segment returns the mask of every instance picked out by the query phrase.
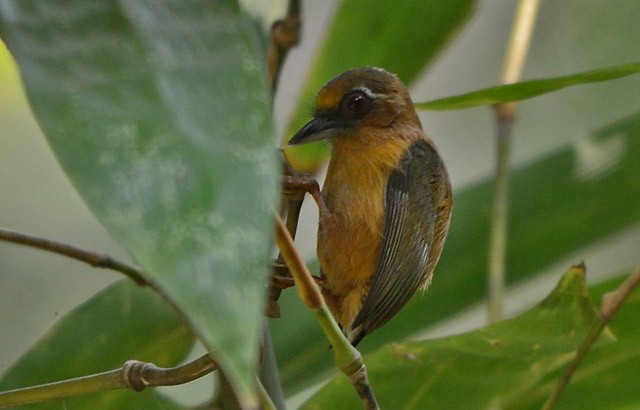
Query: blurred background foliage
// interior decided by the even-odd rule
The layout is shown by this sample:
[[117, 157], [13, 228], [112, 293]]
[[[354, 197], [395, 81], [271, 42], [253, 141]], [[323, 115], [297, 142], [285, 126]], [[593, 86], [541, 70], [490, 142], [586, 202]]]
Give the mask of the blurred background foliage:
[[[575, 87], [521, 103], [514, 131], [511, 189], [507, 312], [510, 317], [524, 311], [547, 295], [569, 265], [585, 260], [588, 282], [592, 284], [626, 272], [638, 264], [640, 176], [640, 115], [636, 98], [640, 93], [640, 80], [633, 76], [608, 83]], [[368, 1], [361, 14], [353, 12], [354, 0], [323, 2], [303, 1], [303, 42], [288, 56], [273, 109], [279, 135], [285, 136], [309, 115], [314, 90], [334, 74], [356, 65], [376, 64], [397, 72], [393, 64], [411, 60], [413, 68], [402, 74], [417, 102], [463, 93], [497, 84], [516, 2], [505, 0], [468, 2], [405, 2], [406, 11], [423, 3], [450, 16], [439, 40], [428, 41], [428, 46], [441, 45], [439, 50], [413, 43], [421, 35], [411, 31], [429, 18], [416, 12], [393, 14], [375, 1]], [[449, 169], [456, 194], [452, 229], [431, 289], [424, 295], [416, 295], [408, 306], [385, 327], [362, 341], [362, 352], [371, 352], [389, 341], [447, 335], [480, 327], [487, 321], [484, 307], [487, 235], [494, 153], [494, 124], [491, 109], [483, 107], [460, 111], [420, 113], [425, 130], [435, 141]], [[30, 113], [15, 66], [5, 48], [0, 50], [0, 125], [2, 145], [0, 152], [0, 225], [96, 249], [124, 258], [124, 253], [89, 212], [59, 168]], [[0, 371], [4, 372], [61, 316], [119, 277], [112, 273], [92, 270], [65, 259], [0, 243], [0, 311], [7, 312], [0, 316]], [[542, 3], [523, 79], [547, 78], [615, 65], [640, 61], [640, 27], [636, 22], [640, 4], [633, 0], [590, 2], [588, 7], [578, 0]], [[289, 397], [332, 372], [331, 357], [312, 317], [297, 300], [293, 291], [284, 292], [281, 319], [271, 321], [285, 390]], [[313, 256], [316, 211], [310, 205], [303, 212], [300, 246], [310, 260]], [[320, 154], [305, 152], [298, 154], [300, 168], [316, 169], [325, 150], [319, 149]], [[245, 5], [266, 22], [283, 13], [282, 4], [258, 11], [248, 0]], [[626, 369], [607, 372], [610, 387], [616, 385], [613, 375], [637, 369], [638, 357], [622, 356]], [[196, 394], [190, 386], [180, 402], [196, 402], [207, 394], [207, 381]], [[639, 337], [636, 330], [612, 327], [624, 345]], [[367, 31], [351, 21], [363, 15], [385, 29]], [[591, 382], [588, 378], [572, 392], [576, 404]], [[639, 399], [630, 388], [619, 408]], [[532, 403], [539, 403], [545, 395], [534, 389]], [[619, 278], [605, 284], [611, 290]], [[604, 345], [613, 354], [616, 344]], [[179, 348], [174, 359], [185, 356]], [[398, 19], [390, 28], [385, 21]], [[355, 52], [347, 46], [358, 45]]]

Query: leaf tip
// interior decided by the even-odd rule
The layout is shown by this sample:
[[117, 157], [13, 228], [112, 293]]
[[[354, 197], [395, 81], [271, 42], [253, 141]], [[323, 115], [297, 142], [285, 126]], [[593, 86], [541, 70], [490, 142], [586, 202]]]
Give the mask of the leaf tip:
[[576, 273], [578, 273], [584, 275], [586, 274], [586, 266], [584, 261], [582, 261], [577, 264], [573, 265], [570, 269]]

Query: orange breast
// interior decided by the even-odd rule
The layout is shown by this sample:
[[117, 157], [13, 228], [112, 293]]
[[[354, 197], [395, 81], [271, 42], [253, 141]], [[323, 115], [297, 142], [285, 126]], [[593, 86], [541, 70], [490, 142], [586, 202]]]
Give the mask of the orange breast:
[[328, 305], [339, 323], [344, 327], [350, 325], [361, 308], [363, 298], [368, 291], [370, 279], [375, 269], [380, 247], [384, 213], [384, 189], [389, 175], [410, 143], [404, 140], [382, 141], [377, 144], [372, 144], [371, 138], [366, 145], [351, 136], [350, 138], [333, 143], [332, 157], [323, 189], [323, 195], [331, 215], [321, 215], [318, 233], [318, 259], [326, 281], [323, 292]]

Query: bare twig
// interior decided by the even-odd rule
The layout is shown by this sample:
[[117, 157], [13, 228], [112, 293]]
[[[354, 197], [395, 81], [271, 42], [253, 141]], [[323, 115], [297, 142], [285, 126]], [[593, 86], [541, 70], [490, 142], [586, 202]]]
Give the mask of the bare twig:
[[218, 367], [208, 354], [184, 365], [171, 368], [160, 368], [151, 363], [132, 360], [126, 362], [121, 368], [97, 374], [36, 386], [0, 393], [0, 408], [58, 399], [90, 393], [119, 389], [128, 389], [139, 392], [150, 386], [166, 386], [182, 384], [192, 381], [212, 372]]
[[[290, 235], [295, 238], [298, 226], [299, 216], [306, 191], [302, 189], [290, 186], [288, 182], [290, 178], [294, 178], [295, 173], [288, 164], [285, 158], [283, 162], [284, 173], [283, 178], [282, 193], [281, 214], [286, 216], [286, 225]], [[280, 311], [278, 301], [281, 294], [281, 290], [287, 287], [293, 286], [288, 270], [282, 258], [281, 254], [279, 254], [273, 266], [272, 282], [270, 292], [267, 310], [267, 317], [276, 318], [280, 317]]]
[[554, 407], [563, 391], [570, 381], [573, 375], [606, 326], [611, 320], [629, 295], [640, 283], [640, 265], [616, 290], [607, 293], [603, 296], [601, 305], [600, 314], [601, 321], [595, 324], [576, 353], [574, 358], [559, 381], [556, 387], [542, 407], [542, 410], [550, 410]]
[[[495, 105], [497, 129], [496, 187], [492, 209], [488, 267], [489, 271], [489, 321], [494, 322], [502, 318], [504, 288], [506, 271], [506, 260], [508, 217], [508, 190], [510, 137], [517, 106], [514, 102]], [[539, 0], [520, 0], [516, 14], [505, 59], [501, 84], [508, 84], [517, 82], [520, 77], [529, 46], [537, 14]]]
[[118, 260], [106, 254], [85, 250], [72, 245], [28, 234], [19, 232], [4, 228], [0, 228], [0, 240], [23, 245], [62, 255], [88, 264], [93, 267], [109, 269], [119, 272], [125, 275], [136, 282], [139, 286], [153, 286], [145, 277], [144, 272], [138, 268], [134, 266]]
[[[321, 212], [329, 212], [322, 197], [318, 183], [314, 178], [308, 175], [302, 175], [298, 174], [290, 167], [285, 158], [282, 191], [282, 206], [281, 215], [286, 215], [286, 227], [291, 237], [295, 238], [298, 226], [300, 212], [306, 192], [314, 198]], [[288, 269], [280, 252], [273, 266], [273, 273], [271, 279], [271, 285], [269, 303], [267, 309], [267, 317], [276, 318], [280, 316], [279, 306], [277, 302], [280, 296], [282, 289], [290, 287], [294, 285], [293, 281], [290, 277]]]
[[610, 322], [612, 318], [631, 292], [640, 284], [640, 265], [615, 291], [609, 292], [603, 295], [601, 309], [601, 317], [606, 323]]
[[[284, 61], [289, 50], [299, 43], [301, 24], [300, 12], [301, 8], [300, 0], [289, 0], [287, 14], [284, 18], [274, 22], [271, 28], [271, 39], [267, 55], [267, 63], [268, 75], [271, 86], [272, 101], [275, 98], [276, 90]], [[286, 222], [290, 233], [295, 239], [300, 210], [304, 199], [305, 191], [292, 192], [283, 187], [282, 203], [283, 213], [286, 213]], [[281, 292], [281, 288], [271, 286], [266, 313], [268, 317], [275, 318], [280, 317], [280, 308], [278, 302]], [[283, 165], [285, 177], [293, 175], [293, 171], [285, 160]], [[278, 255], [275, 266], [282, 265], [282, 256]]]
[[379, 407], [368, 381], [365, 366], [359, 351], [352, 346], [342, 332], [329, 311], [319, 289], [302, 259], [296, 249], [292, 239], [282, 219], [276, 214], [277, 229], [276, 242], [296, 284], [296, 289], [301, 299], [312, 311], [333, 349], [337, 366], [349, 379], [359, 396], [365, 409], [378, 409]]
[[362, 402], [365, 409], [373, 409], [378, 408], [377, 402], [369, 383], [367, 375], [366, 368], [363, 364], [357, 371], [349, 376], [349, 379], [356, 390]]
[[300, 35], [300, 30], [301, 24], [300, 13], [301, 7], [300, 0], [289, 0], [288, 8], [286, 17], [273, 23], [271, 30], [271, 40], [267, 56], [267, 66], [272, 88], [272, 94], [274, 94], [277, 87], [280, 74], [284, 61], [289, 50], [299, 43]]

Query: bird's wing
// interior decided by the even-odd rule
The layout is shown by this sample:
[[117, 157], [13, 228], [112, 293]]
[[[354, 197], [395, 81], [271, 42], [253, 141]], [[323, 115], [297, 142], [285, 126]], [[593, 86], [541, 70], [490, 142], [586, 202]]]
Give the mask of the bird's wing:
[[[350, 338], [354, 346], [366, 335], [384, 324], [400, 310], [419, 287], [429, 282], [434, 263], [428, 259], [438, 258], [441, 244], [434, 245], [434, 240], [439, 240], [436, 230], [440, 218], [446, 218], [447, 225], [450, 209], [446, 209], [443, 216], [439, 208], [450, 191], [448, 177], [442, 161], [432, 145], [422, 139], [411, 145], [401, 160], [399, 165], [391, 174], [385, 189], [385, 205], [383, 235], [379, 256], [370, 284], [370, 289], [363, 302], [362, 308], [351, 326]], [[435, 245], [439, 249], [434, 254], [430, 248]]]

